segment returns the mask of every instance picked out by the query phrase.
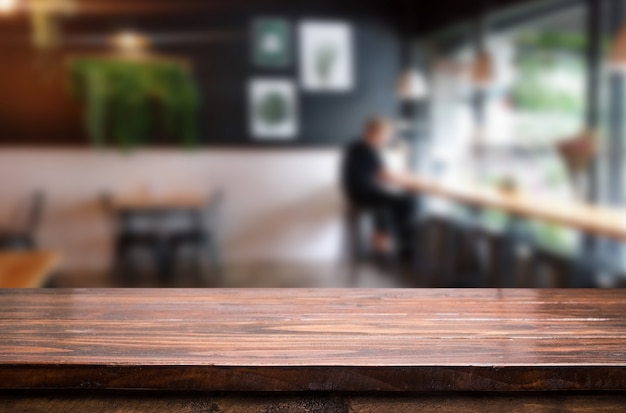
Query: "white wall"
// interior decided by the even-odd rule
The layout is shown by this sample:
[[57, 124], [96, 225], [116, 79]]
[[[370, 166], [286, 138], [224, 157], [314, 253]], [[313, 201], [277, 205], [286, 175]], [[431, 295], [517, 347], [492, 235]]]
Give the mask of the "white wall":
[[46, 190], [48, 205], [38, 239], [42, 247], [60, 251], [63, 255], [65, 270], [100, 270], [108, 266], [112, 235], [98, 203], [98, 196], [103, 191], [131, 192], [146, 186], [157, 192], [196, 191], [209, 192], [211, 188], [223, 188], [226, 193], [223, 217], [223, 250], [227, 260], [241, 262], [311, 261], [332, 262], [339, 258], [341, 237], [340, 222], [342, 204], [338, 188], [338, 171], [339, 151], [330, 149], [238, 150], [205, 150], [190, 152], [171, 150], [148, 150], [131, 154], [75, 149], [2, 149], [0, 153], [0, 225], [5, 224], [27, 195], [38, 189]]

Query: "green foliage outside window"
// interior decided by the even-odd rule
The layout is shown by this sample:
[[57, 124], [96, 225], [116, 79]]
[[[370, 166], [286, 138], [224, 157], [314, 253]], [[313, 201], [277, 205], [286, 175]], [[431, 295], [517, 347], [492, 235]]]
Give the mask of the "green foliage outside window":
[[[511, 99], [519, 120], [517, 127], [519, 136], [526, 136], [536, 133], [533, 137], [544, 144], [554, 143], [580, 130], [584, 118], [585, 102], [584, 88], [585, 76], [585, 57], [586, 39], [581, 33], [548, 33], [526, 32], [514, 39], [517, 52], [516, 65], [517, 76], [510, 93]], [[525, 232], [532, 235], [539, 246], [553, 252], [567, 255], [575, 252], [576, 240], [571, 231], [561, 226], [543, 222], [528, 220], [523, 223]], [[564, 167], [555, 154], [535, 159], [539, 166], [546, 188], [554, 188], [556, 192], [568, 184], [568, 176]], [[484, 215], [488, 225], [502, 226], [507, 218], [500, 213], [493, 211]]]
[[557, 76], [582, 79], [584, 75], [584, 49], [586, 41], [582, 35], [570, 34], [544, 33], [546, 34], [527, 34], [520, 36], [517, 40], [518, 55], [516, 64], [518, 72], [518, 77], [511, 94], [513, 101], [518, 109], [533, 112], [553, 112], [577, 116], [584, 112], [584, 97], [575, 91], [554, 83], [553, 79]]

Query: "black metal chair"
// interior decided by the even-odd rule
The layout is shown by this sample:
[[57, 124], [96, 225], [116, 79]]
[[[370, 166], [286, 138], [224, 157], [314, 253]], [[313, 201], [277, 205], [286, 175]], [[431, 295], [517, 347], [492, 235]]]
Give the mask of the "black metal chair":
[[115, 232], [114, 241], [113, 273], [124, 282], [136, 282], [136, 267], [133, 260], [133, 254], [139, 250], [147, 250], [154, 257], [154, 261], [161, 278], [165, 278], [169, 271], [170, 262], [167, 249], [158, 227], [155, 223], [149, 223], [138, 229], [134, 224], [137, 217], [132, 211], [116, 211], [113, 205], [111, 194], [102, 194], [101, 203]]
[[222, 267], [218, 237], [219, 231], [220, 211], [225, 195], [221, 192], [217, 192], [210, 197], [207, 201], [206, 207], [202, 210], [194, 211], [185, 211], [191, 220], [182, 228], [173, 228], [165, 233], [168, 245], [171, 252], [172, 268], [175, 269], [180, 258], [181, 251], [185, 247], [191, 247], [196, 253], [195, 266], [197, 275], [202, 275], [202, 262], [205, 257], [209, 259], [211, 270], [215, 277], [219, 279], [222, 273]]
[[29, 204], [25, 208], [21, 210], [21, 216], [16, 220], [18, 223], [16, 227], [10, 228], [0, 228], [0, 249], [20, 249], [33, 250], [37, 248], [36, 237], [36, 232], [40, 225], [43, 214], [45, 202], [45, 198], [43, 192], [36, 192], [30, 196]]

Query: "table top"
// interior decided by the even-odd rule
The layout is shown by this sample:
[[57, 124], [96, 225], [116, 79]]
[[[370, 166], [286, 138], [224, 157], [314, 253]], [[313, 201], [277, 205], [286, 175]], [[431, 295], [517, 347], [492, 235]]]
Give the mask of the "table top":
[[56, 268], [60, 261], [59, 253], [40, 251], [38, 252], [0, 252], [0, 288], [37, 288], [42, 286], [52, 271]]
[[519, 190], [509, 191], [475, 185], [451, 186], [417, 176], [412, 182], [411, 186], [414, 191], [423, 194], [434, 196], [477, 207], [497, 209], [521, 217], [540, 220], [562, 225], [594, 235], [605, 237], [621, 241], [626, 241], [626, 211], [587, 204], [580, 202], [570, 202], [539, 198]]
[[112, 207], [118, 211], [150, 211], [173, 210], [197, 210], [205, 208], [211, 197], [196, 193], [174, 193], [156, 194], [148, 192], [139, 192], [131, 194], [121, 194], [112, 198]]
[[501, 391], [548, 390], [626, 390], [626, 290], [283, 290], [0, 290], [0, 388], [92, 388], [227, 391], [237, 390], [260, 391], [335, 390], [350, 391]]

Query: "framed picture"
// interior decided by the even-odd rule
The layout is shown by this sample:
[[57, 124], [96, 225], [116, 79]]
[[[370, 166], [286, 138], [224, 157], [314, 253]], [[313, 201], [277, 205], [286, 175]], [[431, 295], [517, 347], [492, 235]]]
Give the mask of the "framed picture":
[[331, 21], [303, 21], [299, 27], [300, 57], [300, 71], [301, 83], [304, 90], [312, 92], [350, 92], [354, 87], [354, 58], [353, 35], [352, 27], [348, 23]]
[[283, 68], [291, 64], [291, 31], [289, 23], [285, 19], [275, 18], [258, 18], [253, 21], [252, 28], [253, 60], [255, 64], [260, 67], [273, 68]]
[[294, 140], [299, 133], [299, 120], [296, 87], [292, 81], [280, 79], [259, 79], [252, 79], [249, 84], [249, 103], [250, 131], [252, 136], [257, 139], [268, 140]]

